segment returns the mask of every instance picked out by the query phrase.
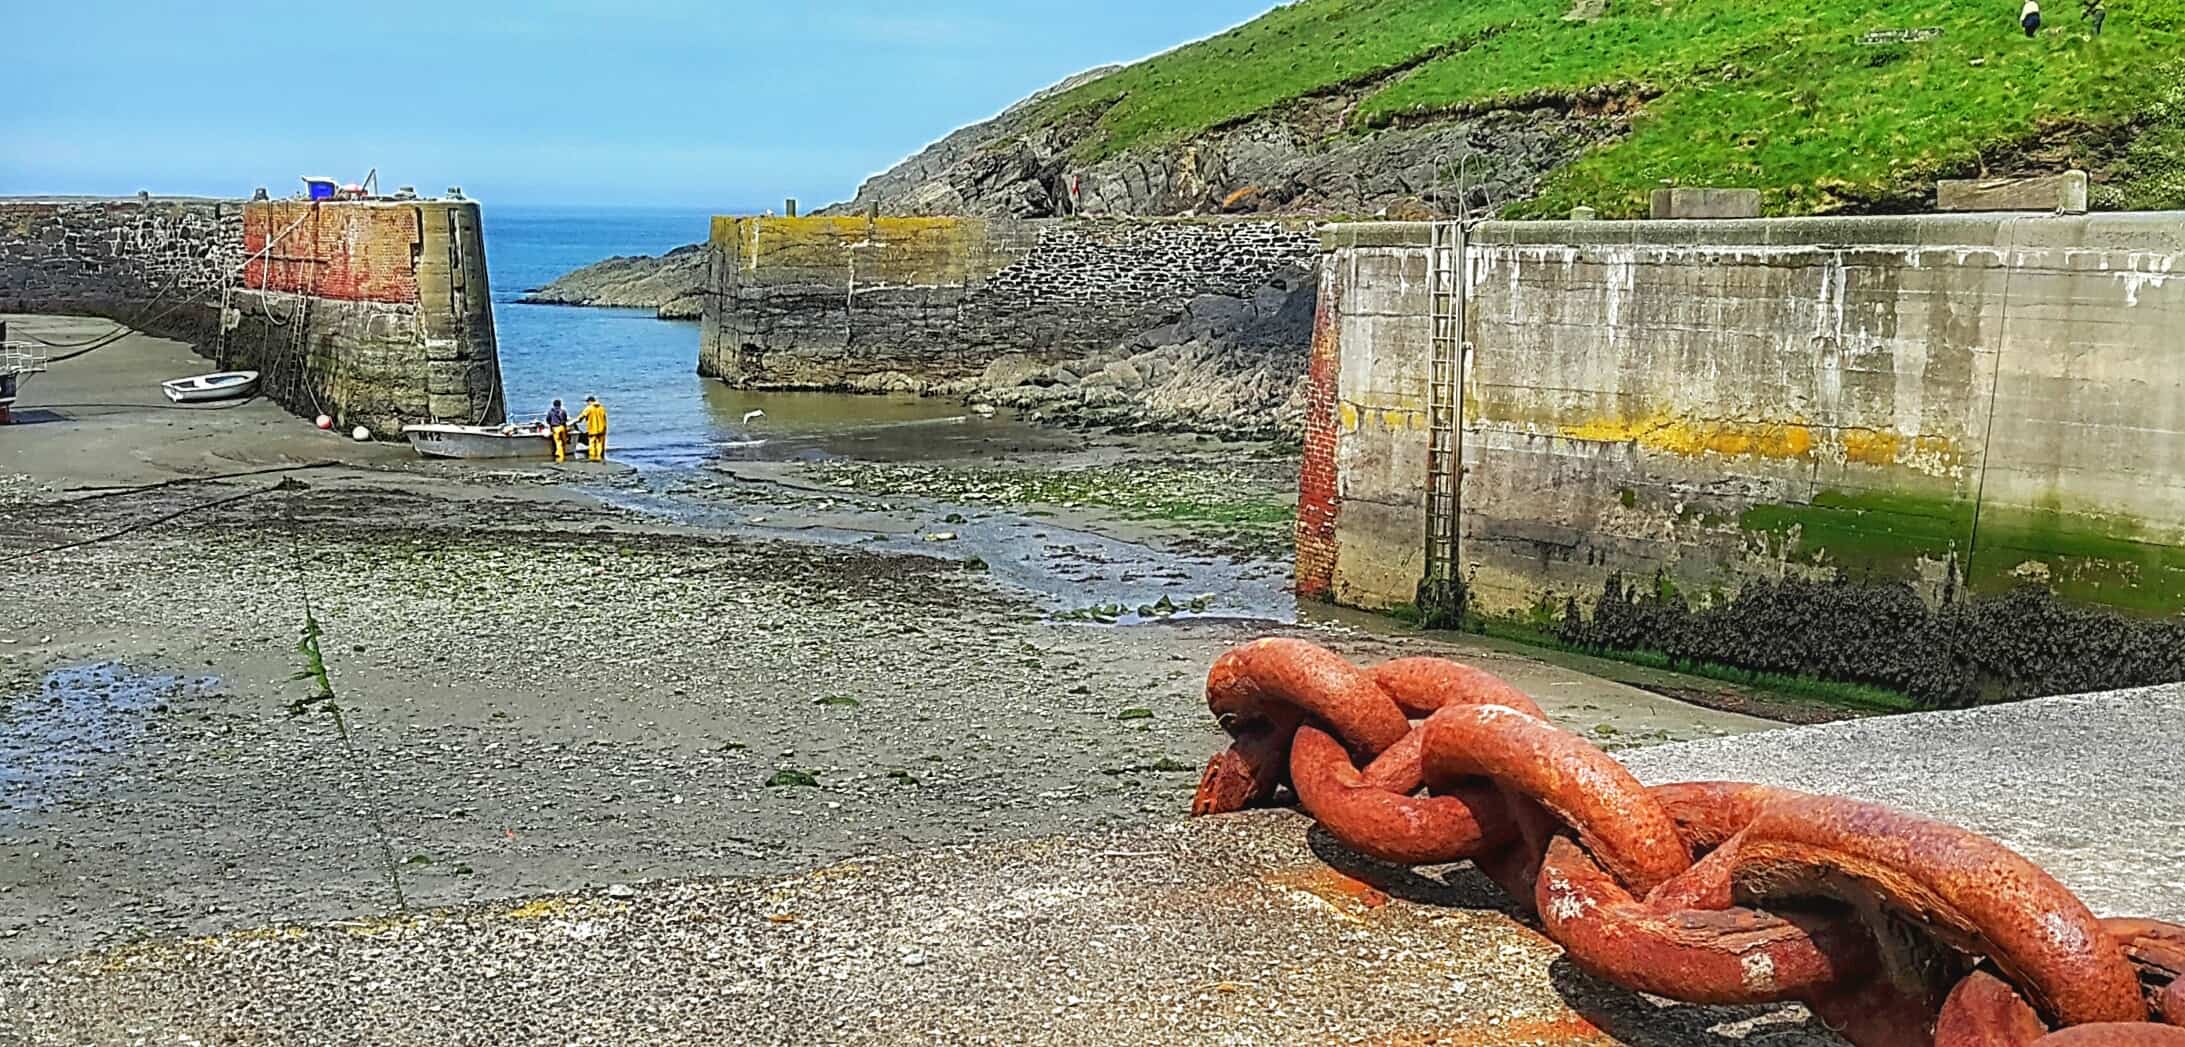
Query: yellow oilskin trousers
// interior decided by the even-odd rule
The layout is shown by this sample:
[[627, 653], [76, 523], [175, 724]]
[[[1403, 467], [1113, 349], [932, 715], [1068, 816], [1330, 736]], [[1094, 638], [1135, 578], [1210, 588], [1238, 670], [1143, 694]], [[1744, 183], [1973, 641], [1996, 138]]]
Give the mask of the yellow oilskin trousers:
[[590, 461], [598, 462], [604, 459], [607, 429], [607, 413], [604, 407], [595, 402], [588, 405], [581, 414], [579, 419], [587, 436], [587, 454]]
[[555, 460], [558, 463], [566, 461], [566, 452], [568, 436], [567, 426], [555, 426], [550, 429]]

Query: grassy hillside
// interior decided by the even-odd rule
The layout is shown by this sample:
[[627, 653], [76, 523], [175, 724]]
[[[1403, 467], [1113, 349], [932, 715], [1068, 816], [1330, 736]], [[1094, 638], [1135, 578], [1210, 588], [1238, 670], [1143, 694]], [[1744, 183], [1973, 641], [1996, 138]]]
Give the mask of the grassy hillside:
[[[2092, 165], [2114, 176], [2100, 195], [2109, 206], [2185, 206], [2178, 147], [2185, 144], [2185, 0], [2109, 0], [2106, 32], [2093, 39], [2076, 0], [2049, 0], [2049, 27], [2031, 41], [2017, 29], [2018, 0], [1611, 0], [1598, 19], [1568, 20], [1571, 0], [1298, 0], [1234, 30], [1129, 67], [1046, 101], [1043, 119], [1060, 122], [1089, 109], [1100, 111], [1095, 134], [1079, 148], [1086, 161], [1193, 136], [1301, 98], [1345, 88], [1361, 95], [1349, 118], [1352, 132], [1449, 114], [1516, 106], [1636, 107], [1631, 133], [1559, 172], [1523, 213], [1552, 214], [1583, 202], [1615, 215], [1641, 212], [1647, 191], [1661, 183], [1761, 186], [1773, 213], [1815, 212], [1898, 202], [1921, 193], [1936, 175], [1977, 169], [1983, 157], [2005, 165], [2019, 152]], [[1936, 40], [1872, 45], [1859, 40], [1870, 31], [1940, 27]]]

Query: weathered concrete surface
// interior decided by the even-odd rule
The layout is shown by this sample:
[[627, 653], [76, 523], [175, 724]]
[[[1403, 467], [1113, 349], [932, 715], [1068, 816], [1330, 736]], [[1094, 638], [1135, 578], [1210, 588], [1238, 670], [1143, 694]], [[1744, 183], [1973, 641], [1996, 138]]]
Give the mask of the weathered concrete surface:
[[2048, 176], [1978, 180], [1943, 180], [1938, 183], [1937, 206], [1940, 211], [2051, 211], [2079, 214], [2088, 212], [2089, 179], [2085, 171], [2069, 171]]
[[478, 205], [463, 201], [219, 201], [153, 199], [141, 200], [0, 201], [0, 310], [98, 316], [186, 342], [221, 369], [258, 370], [261, 393], [305, 417], [323, 413], [391, 435], [406, 421], [500, 421], [503, 403]]
[[[0, 972], [0, 1033], [24, 1042], [439, 1043], [1232, 1043], [1830, 1043], [1795, 1012], [1665, 1006], [1592, 982], [1559, 960], [1554, 946], [1499, 912], [1486, 882], [1462, 866], [1431, 877], [1375, 867], [1326, 842], [1293, 813], [1272, 812], [998, 846], [955, 848], [860, 861], [774, 881], [651, 883], [629, 892], [450, 910], [401, 922], [356, 922], [148, 945]], [[1733, 775], [1870, 798], [1993, 832], [2054, 872], [2103, 914], [2185, 918], [2185, 857], [2173, 845], [2185, 827], [2174, 798], [2185, 785], [2185, 688], [2169, 688], [1776, 732], [1623, 754], [1650, 782]]]
[[1376, 608], [1411, 602], [1424, 570], [1424, 496], [1428, 450], [1426, 382], [1434, 323], [1427, 305], [1429, 253], [1424, 246], [1376, 239], [1377, 227], [1336, 226], [1326, 236], [1339, 247], [1324, 267], [1309, 398], [1327, 401], [1328, 440], [1316, 441], [1309, 431], [1301, 494], [1299, 590], [1346, 605]]
[[1742, 219], [1757, 218], [1761, 213], [1761, 193], [1756, 189], [1675, 187], [1654, 190], [1650, 197], [1650, 218], [1656, 220], [1675, 219], [1698, 220]]
[[[2185, 451], [2184, 284], [2185, 214], [1974, 215], [1735, 222], [1489, 222], [1473, 230], [1466, 253], [1466, 335], [1472, 346], [1465, 405], [1461, 560], [1476, 606], [1500, 614], [1593, 598], [1611, 573], [1650, 580], [1659, 570], [1682, 592], [1703, 600], [1754, 579], [1836, 576], [1909, 584], [1932, 600], [1955, 584], [1986, 592], [2038, 581], [2069, 600], [2162, 615], [2185, 609]], [[1371, 607], [1408, 602], [1415, 591], [1424, 497], [1428, 226], [1335, 227], [1328, 237], [1342, 289], [1337, 598]]]

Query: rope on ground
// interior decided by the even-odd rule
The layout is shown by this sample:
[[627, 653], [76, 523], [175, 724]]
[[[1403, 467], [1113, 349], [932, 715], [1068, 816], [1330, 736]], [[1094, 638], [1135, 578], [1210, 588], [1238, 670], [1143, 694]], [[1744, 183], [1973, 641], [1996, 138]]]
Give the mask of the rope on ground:
[[284, 489], [291, 489], [298, 483], [292, 478], [285, 478], [279, 483], [242, 492], [195, 505], [151, 519], [136, 522], [117, 530], [89, 538], [0, 557], [0, 564], [14, 563], [35, 557], [96, 545], [196, 513], [206, 511]]
[[184, 477], [140, 485], [99, 485], [70, 488], [70, 492], [97, 492], [51, 504], [70, 504], [110, 497], [130, 495], [178, 486], [264, 475], [308, 471], [340, 466], [340, 462], [329, 459], [305, 464], [280, 466], [201, 476]]
[[[317, 694], [290, 704], [291, 715], [303, 715], [314, 705], [322, 706], [331, 716], [351, 767], [362, 777], [368, 769], [347, 725], [345, 714], [337, 699], [320, 645], [321, 626], [316, 619], [300, 538], [292, 525], [291, 530], [291, 550], [304, 612], [303, 632], [296, 649], [305, 657], [306, 665], [297, 677], [314, 681], [320, 686]], [[385, 874], [390, 885], [397, 912], [406, 917], [409, 911], [397, 864], [376, 796], [366, 798], [367, 818], [376, 840]]]
[[195, 404], [182, 404], [176, 403], [74, 402], [40, 403], [36, 405], [36, 410], [56, 410], [102, 408], [126, 409], [131, 411], [152, 410], [163, 410], [193, 412], [205, 412], [231, 410], [251, 404], [264, 397], [260, 394], [254, 394], [230, 400]]

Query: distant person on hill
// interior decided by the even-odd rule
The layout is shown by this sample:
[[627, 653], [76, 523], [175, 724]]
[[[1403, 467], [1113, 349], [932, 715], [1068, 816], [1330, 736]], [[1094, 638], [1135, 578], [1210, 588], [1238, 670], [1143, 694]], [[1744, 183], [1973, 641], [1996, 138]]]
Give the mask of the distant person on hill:
[[587, 456], [590, 461], [599, 462], [604, 460], [608, 427], [607, 412], [595, 397], [587, 396], [585, 408], [580, 412], [579, 420], [587, 440]]
[[2082, 20], [2091, 21], [2092, 35], [2099, 36], [2106, 18], [2106, 9], [2102, 0], [2082, 0]]
[[556, 463], [565, 462], [568, 433], [569, 419], [561, 400], [555, 399], [545, 417], [545, 424], [549, 427]]
[[2034, 38], [2041, 24], [2041, 14], [2038, 0], [2027, 0], [2022, 8], [2021, 23], [2027, 38]]

